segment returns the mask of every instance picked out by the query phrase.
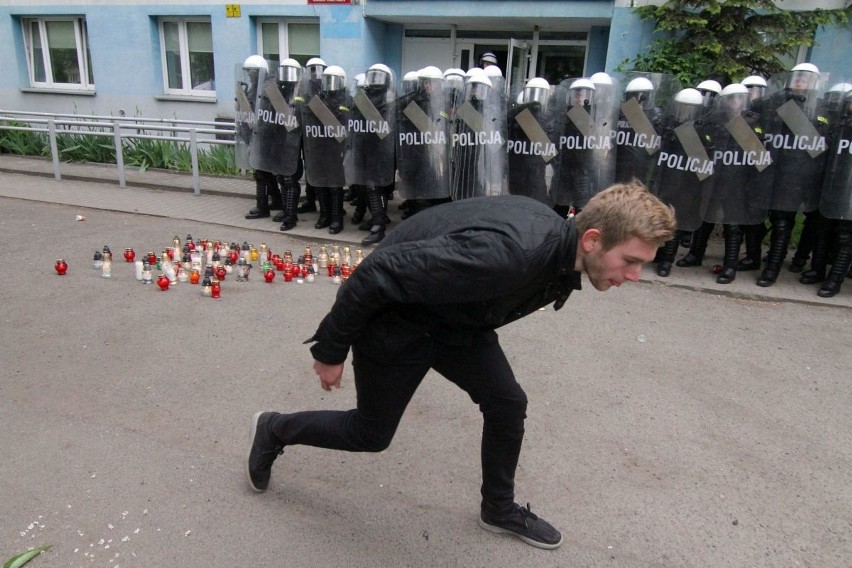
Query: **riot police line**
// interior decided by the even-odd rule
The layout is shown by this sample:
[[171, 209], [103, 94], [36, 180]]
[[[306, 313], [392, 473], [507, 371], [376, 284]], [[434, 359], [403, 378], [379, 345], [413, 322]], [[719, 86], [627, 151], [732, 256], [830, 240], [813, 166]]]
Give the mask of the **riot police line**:
[[[848, 270], [850, 202], [850, 84], [829, 77], [807, 62], [770, 78], [751, 76], [725, 87], [710, 79], [688, 88], [670, 75], [658, 73], [595, 74], [590, 77], [569, 77], [554, 85], [541, 78], [531, 79], [516, 92], [506, 93], [504, 78], [496, 66], [466, 71], [429, 67], [405, 74], [400, 82], [386, 65], [375, 64], [350, 82], [343, 70], [314, 57], [302, 68], [293, 59], [272, 65], [254, 55], [237, 69], [237, 164], [255, 171], [257, 202], [247, 218], [271, 216], [270, 209], [281, 208], [282, 231], [298, 224], [298, 212], [318, 211], [315, 228], [327, 228], [333, 234], [342, 230], [345, 199], [356, 207], [350, 219], [368, 232], [364, 244], [380, 243], [388, 222], [387, 201], [395, 191], [403, 200], [404, 218], [434, 204], [477, 196], [520, 194], [542, 201], [566, 217], [582, 209], [591, 197], [613, 183], [637, 179], [675, 208], [680, 235], [659, 250], [656, 273], [665, 278], [674, 267], [700, 266], [714, 227], [721, 224], [726, 248], [718, 283], [729, 283], [742, 271], [757, 270], [757, 285], [772, 286], [787, 256], [797, 212], [805, 213], [806, 224], [789, 268], [800, 273], [803, 284], [821, 284], [818, 294], [828, 297], [837, 293]], [[689, 235], [689, 252], [674, 259]], [[306, 187], [306, 200], [298, 206], [302, 182]], [[761, 246], [768, 233], [769, 249], [765, 258]]]

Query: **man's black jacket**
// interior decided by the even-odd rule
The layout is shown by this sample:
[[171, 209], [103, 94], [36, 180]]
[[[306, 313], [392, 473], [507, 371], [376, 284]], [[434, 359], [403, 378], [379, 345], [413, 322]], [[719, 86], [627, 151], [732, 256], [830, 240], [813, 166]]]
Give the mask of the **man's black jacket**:
[[345, 360], [350, 347], [362, 331], [377, 317], [393, 312], [407, 321], [426, 327], [438, 341], [494, 329], [518, 319], [552, 302], [558, 310], [573, 290], [580, 288], [580, 273], [574, 270], [578, 237], [573, 222], [564, 220], [547, 206], [527, 197], [507, 196], [473, 198], [429, 208], [408, 219], [386, 237], [383, 241], [359, 266], [339, 291], [334, 305], [310, 341], [317, 341], [311, 348], [314, 359], [327, 364], [339, 364]]

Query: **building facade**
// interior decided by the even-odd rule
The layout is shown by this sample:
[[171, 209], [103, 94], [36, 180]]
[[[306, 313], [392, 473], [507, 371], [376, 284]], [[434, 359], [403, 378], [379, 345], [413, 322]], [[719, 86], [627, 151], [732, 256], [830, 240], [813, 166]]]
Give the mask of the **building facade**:
[[[249, 55], [259, 53], [271, 61], [291, 57], [304, 64], [313, 55], [344, 68], [350, 78], [377, 61], [389, 65], [398, 75], [429, 65], [467, 69], [475, 65], [483, 52], [493, 52], [511, 87], [537, 75], [554, 82], [566, 76], [587, 76], [598, 71], [614, 71], [619, 64], [641, 52], [651, 41], [652, 29], [632, 12], [641, 0], [283, 0], [273, 3], [255, 0], [238, 4], [213, 4], [203, 0], [115, 0], [107, 3], [102, 0], [0, 0], [0, 109], [121, 116], [135, 116], [208, 120], [233, 118], [235, 68]], [[835, 77], [852, 79], [852, 62], [848, 56], [852, 35], [848, 29], [819, 29], [816, 47], [801, 55]], [[802, 8], [837, 8], [845, 3], [835, 0], [801, 1]]]

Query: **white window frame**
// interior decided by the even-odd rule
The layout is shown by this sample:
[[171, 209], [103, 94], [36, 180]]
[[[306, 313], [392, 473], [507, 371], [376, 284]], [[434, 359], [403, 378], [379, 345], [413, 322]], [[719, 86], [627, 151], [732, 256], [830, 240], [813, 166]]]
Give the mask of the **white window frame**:
[[265, 18], [257, 18], [256, 24], [257, 49], [256, 53], [263, 54], [263, 24], [268, 24], [273, 23], [278, 25], [278, 43], [280, 58], [283, 62], [283, 60], [290, 57], [289, 48], [289, 24], [311, 24], [319, 26], [319, 20], [311, 20], [287, 18], [263, 17]]
[[[204, 23], [210, 25], [212, 34], [212, 22], [210, 18], [202, 17], [161, 17], [158, 21], [158, 25], [164, 93], [168, 95], [212, 97], [216, 95], [215, 89], [193, 89], [191, 83], [191, 75], [187, 27], [187, 23]], [[164, 23], [177, 23], [180, 54], [181, 75], [183, 84], [181, 88], [169, 88], [168, 65], [166, 57], [167, 51], [165, 42]]]
[[[86, 21], [84, 17], [63, 16], [53, 16], [49, 17], [28, 17], [21, 20], [28, 70], [29, 81], [32, 88], [47, 89], [76, 90], [94, 92], [96, 86], [88, 81], [90, 75], [86, 26]], [[47, 34], [47, 22], [72, 22], [74, 26], [74, 31], [77, 56], [77, 62], [80, 73], [79, 81], [74, 83], [53, 82], [54, 73], [51, 60]], [[34, 22], [38, 24], [42, 57], [42, 64], [45, 70], [45, 81], [37, 81], [35, 75], [35, 55], [31, 27]]]

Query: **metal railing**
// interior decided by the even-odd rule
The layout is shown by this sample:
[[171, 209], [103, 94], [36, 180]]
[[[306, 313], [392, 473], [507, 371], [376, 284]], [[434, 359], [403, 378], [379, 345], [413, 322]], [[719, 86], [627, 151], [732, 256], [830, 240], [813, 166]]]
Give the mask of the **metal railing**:
[[[106, 116], [15, 111], [0, 109], [0, 130], [36, 132], [48, 135], [55, 180], [61, 180], [60, 159], [57, 142], [57, 134], [69, 134], [102, 137], [112, 137], [114, 144], [119, 186], [126, 189], [126, 178], [123, 154], [124, 140], [133, 139], [161, 140], [177, 143], [189, 143], [193, 191], [197, 195], [201, 194], [198, 158], [199, 146], [212, 145], [234, 145], [235, 124], [231, 122], [199, 121], [137, 117], [133, 118]], [[11, 121], [25, 123], [29, 126], [10, 125]]]

